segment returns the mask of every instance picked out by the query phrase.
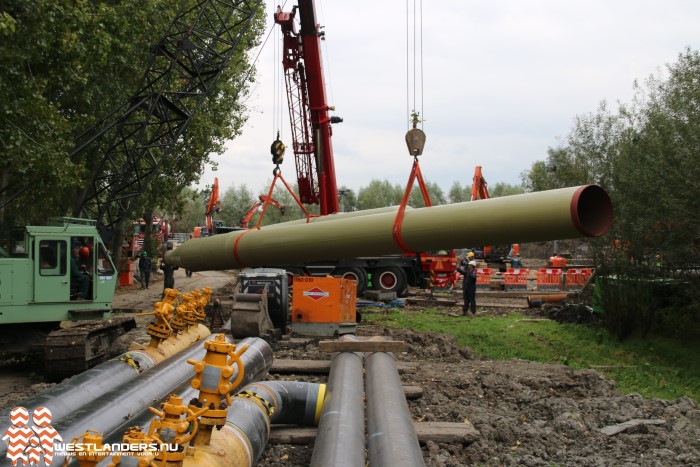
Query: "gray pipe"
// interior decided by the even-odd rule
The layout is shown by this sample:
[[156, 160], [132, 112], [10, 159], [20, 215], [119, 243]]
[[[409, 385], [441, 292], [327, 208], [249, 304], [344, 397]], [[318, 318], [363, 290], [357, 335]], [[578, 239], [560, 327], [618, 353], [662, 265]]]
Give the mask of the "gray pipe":
[[326, 385], [315, 383], [288, 381], [265, 381], [249, 384], [241, 392], [250, 392], [263, 399], [274, 408], [274, 412], [270, 417], [270, 424], [292, 424], [304, 426], [318, 426], [323, 406]]
[[[54, 425], [65, 416], [74, 412], [87, 402], [98, 398], [110, 391], [134, 379], [140, 374], [154, 367], [158, 363], [146, 353], [137, 350], [122, 354], [117, 357], [63, 381], [59, 384], [46, 391], [17, 403], [16, 405], [24, 407], [31, 411], [38, 407], [47, 407], [51, 411], [52, 421]], [[9, 408], [0, 412], [0, 432], [4, 433], [10, 425], [9, 417], [12, 409]], [[138, 370], [122, 358], [128, 353], [132, 360], [138, 363]], [[164, 363], [179, 357], [174, 355], [162, 362]], [[4, 457], [5, 447], [0, 450], [0, 457]]]
[[329, 466], [348, 466], [365, 467], [365, 433], [363, 379], [362, 359], [361, 354], [343, 352], [336, 354], [333, 358], [329, 376], [327, 390], [310, 466], [324, 467]]
[[[236, 346], [248, 345], [248, 349], [241, 356], [241, 360], [244, 366], [244, 376], [239, 388], [235, 389], [236, 393], [243, 386], [252, 382], [257, 381], [265, 377], [272, 365], [273, 359], [272, 349], [267, 342], [259, 338], [246, 338], [238, 342]], [[184, 382], [157, 400], [153, 401], [149, 406], [144, 408], [127, 421], [122, 422], [119, 426], [110, 433], [103, 433], [106, 442], [113, 443], [121, 442], [122, 437], [127, 428], [133, 426], [139, 426], [147, 429], [154, 417], [148, 408], [157, 406], [168, 398], [169, 394], [175, 394], [181, 397], [186, 404], [200, 393], [191, 387], [192, 367], [187, 365], [190, 369], [189, 376]], [[237, 367], [230, 380], [235, 380], [238, 375]]]
[[[117, 388], [86, 404], [71, 415], [64, 417], [59, 424], [53, 425], [61, 435], [65, 443], [82, 434], [88, 429], [102, 433], [105, 442], [114, 443], [120, 442], [126, 428], [133, 426], [148, 427], [148, 422], [154, 417], [147, 408], [159, 404], [177, 389], [185, 392], [188, 388], [192, 391], [191, 397], [183, 399], [187, 402], [199, 393], [189, 387], [193, 373], [192, 366], [185, 362], [189, 359], [202, 360], [207, 351], [201, 345], [196, 345], [150, 371], [141, 375], [125, 387]], [[240, 357], [245, 367], [244, 381], [252, 381], [260, 377], [264, 377], [272, 364], [272, 351], [268, 343], [258, 337], [241, 340], [237, 345], [248, 344], [248, 350]], [[237, 372], [230, 379], [236, 379]], [[57, 454], [54, 458], [63, 458]]]
[[413, 466], [421, 466], [425, 465], [407, 404], [399, 375], [393, 357], [389, 354], [381, 352], [366, 354], [365, 361], [367, 405], [368, 449], [369, 465], [374, 467]]

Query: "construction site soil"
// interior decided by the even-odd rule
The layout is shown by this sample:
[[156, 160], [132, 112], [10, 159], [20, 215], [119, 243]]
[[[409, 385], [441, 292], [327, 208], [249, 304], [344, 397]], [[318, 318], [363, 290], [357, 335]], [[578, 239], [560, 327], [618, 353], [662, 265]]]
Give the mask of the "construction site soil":
[[[401, 374], [403, 385], [422, 386], [423, 396], [407, 402], [414, 422], [435, 422], [470, 423], [480, 433], [474, 442], [467, 438], [447, 443], [428, 441], [421, 444], [425, 464], [430, 466], [503, 465], [549, 466], [554, 465], [599, 466], [657, 466], [700, 465], [700, 413], [694, 401], [686, 397], [675, 400], [646, 399], [637, 394], [622, 394], [615, 389], [615, 383], [593, 370], [574, 370], [564, 365], [542, 364], [519, 360], [494, 361], [476, 355], [469, 347], [462, 347], [450, 336], [369, 325], [360, 325], [357, 334], [387, 336], [407, 343], [407, 351], [395, 354], [396, 361], [416, 364], [416, 371]], [[308, 466], [314, 449], [312, 444], [269, 444], [258, 466]], [[17, 378], [3, 372], [0, 393], [0, 406], [5, 407], [45, 389], [47, 384], [30, 385], [26, 375]], [[318, 352], [317, 339], [311, 339], [298, 346], [291, 346], [283, 340], [271, 342], [276, 359], [328, 360], [332, 355]], [[271, 374], [269, 379], [277, 379], [326, 382], [327, 376], [306, 374], [288, 375]], [[216, 287], [223, 295], [230, 294], [230, 286], [220, 285]], [[508, 310], [490, 307], [488, 314], [499, 314]], [[404, 313], [421, 312], [418, 307], [406, 307]], [[148, 291], [134, 290], [134, 295]]]

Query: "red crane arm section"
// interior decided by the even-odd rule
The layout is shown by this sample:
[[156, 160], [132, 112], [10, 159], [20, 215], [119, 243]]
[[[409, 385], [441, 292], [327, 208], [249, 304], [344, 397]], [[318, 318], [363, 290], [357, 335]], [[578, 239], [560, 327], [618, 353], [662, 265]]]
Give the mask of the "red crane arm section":
[[471, 201], [479, 199], [488, 199], [490, 196], [487, 188], [487, 184], [482, 174], [482, 166], [476, 166], [473, 181], [471, 195]]
[[210, 195], [205, 214], [206, 227], [210, 233], [214, 231], [213, 226], [213, 213], [221, 211], [219, 196], [219, 191], [218, 178], [215, 179]]

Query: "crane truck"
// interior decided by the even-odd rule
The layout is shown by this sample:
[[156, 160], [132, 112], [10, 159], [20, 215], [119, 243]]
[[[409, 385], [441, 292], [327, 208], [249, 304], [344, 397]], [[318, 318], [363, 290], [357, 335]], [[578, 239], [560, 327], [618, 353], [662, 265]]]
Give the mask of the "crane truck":
[[[273, 20], [280, 25], [283, 36], [283, 64], [290, 120], [292, 124], [292, 146], [295, 157], [299, 198], [304, 204], [319, 204], [321, 216], [334, 214], [340, 211], [333, 153], [331, 124], [343, 122], [340, 117], [328, 115], [334, 108], [327, 104], [320, 49], [320, 42], [325, 34], [317, 22], [314, 0], [299, 0], [290, 12], [283, 12], [279, 6]], [[364, 293], [370, 283], [374, 289], [401, 293], [409, 286], [427, 287], [431, 274], [434, 282], [446, 286], [454, 281], [458, 261], [454, 251], [410, 253], [396, 255], [360, 258], [338, 261], [307, 262], [294, 264], [269, 265], [286, 269], [289, 275], [331, 275], [357, 281], [357, 295]], [[297, 20], [301, 28], [297, 32]]]
[[[109, 347], [117, 337], [135, 325], [133, 318], [113, 317], [112, 301], [117, 283], [118, 271], [110, 251], [119, 256], [118, 234], [127, 219], [131, 219], [135, 204], [182, 136], [204, 98], [211, 93], [217, 80], [236, 52], [261, 5], [260, 1], [233, 1], [228, 3], [202, 2], [192, 5], [186, 2], [151, 51], [145, 73], [136, 92], [98, 124], [79, 136], [73, 156], [86, 152], [99, 161], [83, 200], [71, 218], [58, 218], [46, 225], [26, 227], [12, 231], [9, 250], [0, 250], [0, 351], [23, 352], [43, 347], [47, 370], [56, 377], [74, 374], [101, 362], [107, 357]], [[79, 297], [71, 279], [72, 260], [80, 262], [85, 274], [90, 274], [87, 295]], [[77, 258], [71, 259], [72, 251], [79, 252]]]

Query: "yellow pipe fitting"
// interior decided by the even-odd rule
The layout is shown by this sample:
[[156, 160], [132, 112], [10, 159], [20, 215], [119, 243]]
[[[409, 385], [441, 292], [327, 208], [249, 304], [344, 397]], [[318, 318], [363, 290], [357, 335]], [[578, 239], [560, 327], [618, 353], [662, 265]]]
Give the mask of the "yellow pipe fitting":
[[205, 288], [201, 290], [194, 290], [192, 293], [191, 309], [194, 315], [198, 322], [203, 322], [206, 318], [205, 308], [209, 301], [211, 293], [211, 289]]
[[203, 409], [196, 412], [183, 404], [183, 399], [179, 396], [172, 394], [167, 401], [161, 404], [162, 411], [152, 407], [148, 409], [158, 417], [151, 422], [147, 436], [154, 439], [158, 439], [161, 445], [166, 444], [170, 447], [183, 446], [181, 450], [174, 451], [163, 448], [154, 458], [164, 463], [167, 461], [167, 465], [181, 465], [187, 454], [186, 447], [197, 431], [199, 426], [198, 417], [207, 410]]
[[[147, 332], [151, 337], [151, 340], [149, 344], [150, 347], [157, 347], [161, 342], [169, 337], [173, 331], [169, 323], [174, 309], [173, 304], [167, 301], [160, 301], [155, 304], [154, 308], [151, 312], [135, 314], [138, 316], [154, 315], [154, 321], [149, 324]], [[172, 297], [168, 297], [169, 301]]]
[[[199, 467], [204, 466], [211, 467], [236, 466], [254, 466], [254, 450], [246, 433], [238, 427], [230, 423], [225, 423], [220, 430], [213, 431], [210, 436], [210, 442], [206, 445], [197, 445], [195, 440], [195, 449], [192, 456], [185, 459], [183, 467]], [[269, 415], [271, 407], [260, 397], [253, 395], [240, 395], [236, 397], [245, 397], [256, 404], [261, 410]], [[270, 432], [270, 422], [269, 417], [264, 417], [266, 425], [268, 437]]]
[[212, 467], [237, 466], [252, 466], [253, 462], [252, 455], [253, 449], [246, 435], [239, 428], [234, 426], [227, 422], [221, 430], [214, 431], [211, 435], [211, 441], [209, 445], [205, 445], [197, 446], [193, 453], [192, 457], [187, 457], [183, 465], [186, 467], [199, 467], [203, 466]]
[[182, 295], [182, 301], [180, 307], [177, 308], [182, 318], [185, 322], [187, 327], [191, 327], [198, 323], [198, 319], [194, 312], [194, 307], [193, 303], [194, 297], [192, 293]]
[[166, 288], [164, 291], [164, 296], [162, 300], [164, 302], [172, 304], [170, 305], [175, 305], [175, 303], [180, 292], [176, 289], [170, 288]]
[[[195, 446], [199, 446], [209, 444], [212, 430], [214, 426], [221, 427], [226, 423], [228, 408], [231, 404], [230, 392], [234, 390], [241, 382], [244, 376], [244, 366], [239, 357], [248, 349], [247, 345], [243, 345], [240, 349], [236, 350], [236, 345], [228, 342], [223, 334], [217, 334], [214, 339], [206, 341], [204, 345], [207, 352], [202, 361], [190, 359], [187, 361], [194, 366], [195, 376], [191, 383], [191, 387], [199, 391], [199, 397], [189, 405], [193, 411], [203, 408], [205, 410], [200, 420], [201, 427], [195, 438]], [[239, 371], [237, 377], [232, 383], [230, 379], [235, 373], [234, 363]], [[225, 404], [221, 401], [225, 398]]]
[[70, 442], [74, 444], [82, 443], [87, 449], [83, 451], [79, 451], [75, 452], [75, 456], [79, 463], [80, 467], [92, 467], [96, 465], [111, 454], [110, 450], [105, 450], [103, 444], [103, 439], [102, 434], [91, 430], [89, 430], [81, 436], [75, 438]]
[[[149, 436], [140, 429], [137, 425], [133, 427], [129, 427], [122, 438], [122, 444], [142, 446], [151, 445], [161, 445], [160, 440], [154, 437]], [[127, 453], [123, 453], [119, 456], [114, 456], [111, 463], [106, 467], [118, 467], [121, 463], [121, 456], [138, 457], [138, 467], [151, 467], [159, 451], [148, 451], [142, 450], [140, 451], [130, 451]], [[171, 467], [175, 467], [177, 464], [165, 464]]]

